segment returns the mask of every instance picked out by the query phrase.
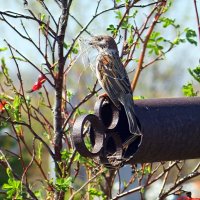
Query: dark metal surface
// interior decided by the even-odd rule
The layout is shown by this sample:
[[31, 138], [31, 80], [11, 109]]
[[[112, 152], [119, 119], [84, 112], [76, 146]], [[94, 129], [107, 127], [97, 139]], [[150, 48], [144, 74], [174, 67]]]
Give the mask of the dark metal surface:
[[[100, 157], [100, 162], [109, 167], [119, 167], [126, 163], [137, 163], [163, 161], [172, 160], [190, 159], [200, 157], [200, 98], [195, 97], [193, 98], [179, 98], [159, 99], [137, 100], [134, 105], [136, 116], [138, 120], [138, 124], [141, 128], [142, 137], [137, 137], [137, 139], [126, 148], [124, 148], [124, 144], [131, 135], [129, 131], [126, 115], [123, 108], [119, 111], [107, 100], [101, 99], [95, 104], [95, 115], [85, 115], [78, 118], [74, 126], [73, 134], [72, 134], [75, 147], [81, 155], [89, 157]], [[91, 147], [87, 149], [84, 138], [85, 136], [84, 128], [88, 122], [91, 123], [90, 127], [88, 131], [91, 143]]]
[[[97, 116], [90, 114], [88, 115], [83, 115], [77, 119], [74, 125], [73, 130], [73, 141], [76, 147], [77, 151], [81, 153], [81, 155], [88, 157], [94, 157], [98, 156], [100, 152], [104, 142], [104, 138], [105, 128], [104, 126], [98, 118]], [[86, 127], [83, 126], [86, 126], [89, 121], [90, 124]], [[91, 146], [87, 147], [87, 144], [89, 145], [91, 144]], [[89, 142], [90, 142], [90, 144], [88, 144]], [[86, 141], [87, 140], [88, 140], [90, 141]]]
[[143, 134], [143, 138], [140, 146], [135, 154], [131, 150], [127, 152], [127, 156], [134, 155], [130, 162], [132, 163], [143, 162], [152, 162], [159, 161], [176, 160], [187, 159], [200, 158], [200, 97], [191, 97], [189, 98], [177, 98], [157, 99], [141, 100], [135, 102], [135, 111], [141, 125], [141, 130]]

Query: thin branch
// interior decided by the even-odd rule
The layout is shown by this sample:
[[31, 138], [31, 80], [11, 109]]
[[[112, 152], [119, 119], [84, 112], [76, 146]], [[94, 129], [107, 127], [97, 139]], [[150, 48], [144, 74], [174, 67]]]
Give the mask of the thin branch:
[[93, 97], [93, 95], [97, 93], [100, 89], [99, 88], [96, 92], [96, 87], [98, 82], [96, 80], [96, 83], [95, 83], [93, 88], [91, 92], [87, 95], [77, 104], [69, 115], [68, 118], [64, 121], [63, 126], [63, 130], [64, 130], [66, 126], [75, 112], [76, 110], [77, 109], [83, 104], [87, 101], [92, 97]]
[[52, 12], [50, 12], [50, 11], [46, 5], [44, 1], [40, 1], [40, 2], [45, 9], [48, 13], [49, 15], [52, 19], [56, 27], [58, 27], [58, 25], [53, 15], [52, 16]]
[[158, 10], [154, 18], [154, 20], [148, 31], [145, 39], [144, 42], [141, 54], [140, 55], [138, 64], [133, 80], [131, 84], [132, 91], [134, 91], [139, 78], [140, 74], [143, 64], [144, 59], [147, 46], [147, 44], [156, 24], [159, 19], [159, 18], [163, 12], [163, 8], [166, 4], [166, 2], [164, 1], [162, 1], [161, 6], [160, 4], [158, 8], [156, 5], [156, 7]]
[[[1, 160], [0, 158], [0, 165], [4, 167], [5, 169], [9, 168], [13, 175], [17, 180], [20, 180], [19, 176], [16, 174], [10, 165], [6, 157], [2, 151], [0, 149], [0, 154], [2, 158]], [[21, 185], [24, 185], [26, 187], [27, 191], [34, 200], [38, 200], [38, 199], [35, 195], [30, 188], [28, 184], [21, 183], [23, 184]]]
[[125, 4], [122, 4], [116, 7], [113, 7], [102, 11], [93, 16], [89, 21], [82, 29], [73, 40], [73, 41], [66, 55], [65, 54], [65, 59], [69, 56], [77, 40], [82, 34], [82, 33], [86, 31], [90, 25], [94, 20], [95, 19], [99, 16], [107, 12], [115, 10], [121, 8], [125, 7]]
[[171, 192], [176, 189], [176, 188], [184, 183], [189, 180], [198, 176], [200, 176], [200, 172], [196, 171], [193, 171], [193, 172], [185, 176], [176, 183], [164, 193], [160, 196], [159, 200], [164, 200], [170, 193]]
[[195, 0], [193, 0], [195, 9], [196, 17], [198, 27], [199, 37], [199, 43], [200, 41], [200, 21], [197, 7], [197, 1]]
[[25, 56], [21, 53], [9, 43], [5, 40], [4, 40], [8, 46], [12, 49], [18, 54], [31, 65], [36, 69], [39, 73], [46, 77], [46, 79], [53, 88], [54, 88], [54, 85], [47, 76], [45, 76], [45, 74], [32, 62]]
[[[57, 162], [56, 162], [54, 153], [53, 153], [51, 149], [45, 141], [37, 134], [29, 124], [27, 124], [24, 122], [11, 121], [11, 120], [4, 118], [4, 119], [14, 125], [21, 125], [27, 127], [29, 129], [36, 139], [38, 139], [41, 143], [42, 141], [42, 143], [46, 148], [49, 153], [54, 160], [56, 165], [58, 168], [59, 169], [60, 169]], [[61, 174], [61, 171], [58, 172]]]
[[98, 0], [97, 3], [97, 5], [95, 11], [95, 16], [97, 14], [101, 1], [102, 0]]
[[[167, 180], [169, 176], [170, 170], [167, 170], [164, 176], [161, 188], [159, 196], [161, 195], [165, 188], [165, 186], [167, 182]], [[170, 164], [172, 162], [169, 162], [169, 166]]]
[[[83, 26], [73, 15], [69, 13], [69, 15], [82, 29], [83, 27]], [[88, 35], [93, 36], [88, 30], [85, 30], [85, 31]]]
[[69, 200], [73, 200], [74, 197], [85, 187], [90, 183], [101, 174], [106, 170], [103, 168], [98, 172], [91, 178], [82, 185], [77, 191], [73, 193], [69, 199]]
[[[33, 17], [26, 15], [25, 15], [18, 13], [10, 11], [0, 11], [0, 15], [4, 15], [15, 19], [19, 18], [23, 19], [27, 19], [32, 20], [38, 22], [39, 25], [42, 26], [40, 25], [44, 25], [46, 26], [45, 22], [42, 21], [36, 18], [32, 11], [29, 10], [30, 14], [32, 14]], [[53, 29], [50, 28], [51, 34], [52, 37], [56, 36], [56, 34], [53, 30]]]
[[[31, 166], [32, 165], [34, 160], [35, 160], [35, 147], [34, 149], [35, 141], [35, 137], [33, 140], [33, 145], [32, 143], [33, 149], [32, 157], [29, 163], [23, 171], [23, 173], [21, 177], [21, 181], [22, 183], [25, 175], [26, 177], [26, 174], [28, 170]], [[26, 183], [27, 185], [27, 180]]]

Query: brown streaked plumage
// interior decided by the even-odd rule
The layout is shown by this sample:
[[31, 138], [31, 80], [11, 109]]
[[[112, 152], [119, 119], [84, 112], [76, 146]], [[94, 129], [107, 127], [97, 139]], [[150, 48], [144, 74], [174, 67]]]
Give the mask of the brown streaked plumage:
[[136, 135], [141, 134], [137, 124], [134, 112], [134, 104], [133, 100], [131, 87], [129, 79], [126, 71], [119, 57], [119, 54], [116, 42], [112, 37], [105, 35], [100, 35], [92, 38], [91, 42], [89, 44], [96, 48], [99, 53], [97, 57], [96, 64], [96, 73], [98, 80], [100, 84], [116, 107], [120, 110], [122, 104], [125, 110], [127, 117], [129, 125], [129, 129], [132, 134]]

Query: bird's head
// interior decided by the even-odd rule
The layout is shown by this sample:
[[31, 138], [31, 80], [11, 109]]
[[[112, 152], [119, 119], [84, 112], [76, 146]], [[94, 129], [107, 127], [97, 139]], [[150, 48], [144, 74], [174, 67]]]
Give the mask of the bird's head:
[[104, 50], [108, 50], [106, 49], [111, 50], [118, 51], [116, 42], [115, 41], [111, 36], [105, 35], [97, 35], [99, 36], [94, 36], [89, 43], [89, 45], [93, 46], [94, 47], [98, 50], [100, 51]]

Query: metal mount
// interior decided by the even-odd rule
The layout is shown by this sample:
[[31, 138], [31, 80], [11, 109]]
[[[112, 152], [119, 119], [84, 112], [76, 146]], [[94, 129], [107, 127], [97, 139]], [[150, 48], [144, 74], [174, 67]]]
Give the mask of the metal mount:
[[[99, 158], [100, 162], [109, 168], [121, 167], [127, 160], [126, 152], [127, 148], [123, 148], [123, 143], [132, 135], [129, 131], [128, 124], [125, 112], [123, 108], [119, 111], [108, 98], [100, 98], [96, 103], [94, 109], [96, 114], [81, 115], [76, 121], [74, 125], [72, 137], [75, 146], [78, 152], [83, 156], [92, 158], [97, 157]], [[134, 141], [134, 145], [137, 149], [139, 145], [141, 140], [141, 135]]]
[[100, 99], [95, 103], [95, 115], [86, 115], [79, 117], [75, 123], [72, 136], [73, 136], [74, 145], [80, 154], [91, 158], [98, 157], [101, 163], [102, 163], [108, 167], [119, 167], [126, 163], [130, 164], [139, 163], [149, 163], [162, 161], [191, 159], [200, 158], [200, 97], [194, 97], [190, 98], [174, 98], [152, 99], [139, 100], [135, 101], [134, 109], [138, 120], [138, 125], [142, 134], [143, 135], [138, 137], [125, 148], [126, 141], [130, 138], [131, 134], [129, 131], [126, 115], [123, 108], [119, 112], [115, 106], [107, 99]]

